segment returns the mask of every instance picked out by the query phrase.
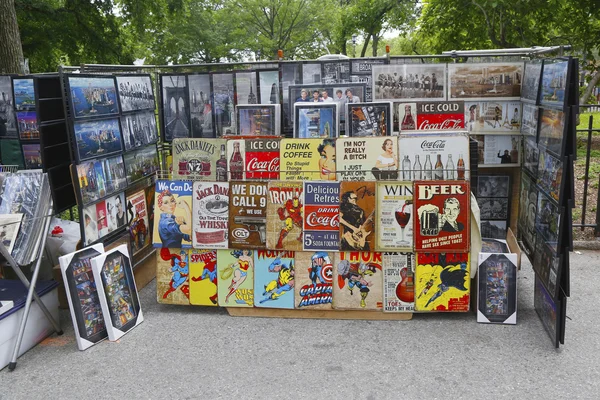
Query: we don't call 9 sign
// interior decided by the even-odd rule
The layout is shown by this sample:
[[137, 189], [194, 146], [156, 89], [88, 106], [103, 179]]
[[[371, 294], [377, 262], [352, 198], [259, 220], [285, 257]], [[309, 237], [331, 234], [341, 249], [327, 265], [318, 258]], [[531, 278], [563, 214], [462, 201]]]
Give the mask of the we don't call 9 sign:
[[414, 242], [415, 252], [469, 252], [470, 238], [469, 234], [470, 222], [470, 190], [469, 183], [464, 181], [442, 181], [438, 182], [426, 181], [416, 181], [413, 194], [414, 204], [413, 210], [416, 214], [414, 220]]

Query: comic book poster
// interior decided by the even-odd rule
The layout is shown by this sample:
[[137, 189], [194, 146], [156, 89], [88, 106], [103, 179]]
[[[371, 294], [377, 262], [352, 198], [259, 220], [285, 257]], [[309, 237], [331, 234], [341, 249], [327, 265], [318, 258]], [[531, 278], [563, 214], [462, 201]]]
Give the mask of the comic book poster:
[[193, 247], [199, 249], [226, 249], [228, 246], [228, 240], [229, 230], [228, 226], [229, 216], [229, 182], [205, 182], [197, 181], [193, 183], [193, 195], [192, 199], [193, 207]]
[[295, 309], [322, 310], [331, 310], [332, 306], [333, 255], [331, 252], [319, 251], [314, 252], [295, 252]]
[[398, 180], [398, 137], [363, 137], [361, 138], [342, 138], [338, 139], [336, 144], [337, 148], [336, 164], [340, 180], [349, 181], [361, 181]]
[[499, 254], [479, 253], [478, 280], [478, 297], [477, 322], [484, 323], [493, 323], [516, 324], [517, 310], [517, 287], [516, 283], [517, 271], [517, 254]]
[[189, 260], [190, 250], [178, 248], [168, 248], [164, 247], [156, 251], [156, 260], [157, 258], [156, 272], [157, 302], [164, 304], [190, 305], [189, 294]]
[[337, 251], [339, 248], [339, 191], [340, 187], [338, 182], [314, 182], [306, 181], [304, 184], [304, 218], [303, 225], [304, 232], [303, 251], [310, 251], [321, 250], [328, 251]]
[[372, 251], [375, 247], [376, 228], [375, 224], [376, 188], [375, 182], [352, 182], [342, 181], [340, 184], [340, 213], [339, 217], [340, 235], [340, 251]]
[[217, 250], [206, 250], [190, 249], [190, 269], [189, 294], [190, 304], [194, 305], [209, 306], [216, 306], [218, 302], [217, 283], [218, 283], [217, 270]]
[[129, 231], [131, 240], [132, 251], [134, 255], [146, 246], [150, 244], [149, 226], [148, 213], [147, 209], [145, 191], [142, 190], [128, 196], [126, 200], [126, 210], [127, 214]]
[[280, 180], [322, 180], [333, 181], [337, 180], [336, 175], [336, 144], [335, 139], [328, 138], [324, 139], [282, 139], [280, 149], [281, 170], [280, 175]]
[[450, 181], [438, 182], [416, 181], [414, 187], [414, 208], [417, 212], [414, 221], [414, 252], [468, 252], [470, 245], [470, 237], [469, 233], [470, 223], [470, 187], [468, 181]]
[[158, 223], [154, 223], [153, 236], [153, 247], [181, 248], [190, 248], [192, 244], [192, 192], [193, 186], [191, 181], [179, 181], [157, 180], [155, 187], [155, 208], [154, 215], [158, 217]]
[[383, 307], [383, 284], [382, 261], [382, 253], [374, 252], [368, 252], [355, 251], [336, 253], [333, 271], [333, 308], [338, 309], [371, 310], [381, 310]]
[[217, 267], [218, 305], [221, 307], [254, 307], [254, 259], [252, 250], [229, 250], [217, 250]]
[[245, 179], [250, 180], [274, 180], [279, 179], [280, 161], [280, 138], [275, 139], [245, 139]]
[[390, 251], [395, 250], [412, 251], [413, 245], [413, 223], [411, 216], [414, 218], [413, 209], [413, 186], [412, 182], [377, 182], [377, 204], [376, 208], [377, 212], [378, 230], [375, 249], [379, 251]]
[[301, 251], [303, 243], [303, 216], [304, 210], [303, 182], [281, 181], [269, 181], [268, 186], [267, 209], [267, 239], [266, 248], [274, 250], [282, 250]]
[[173, 167], [173, 179], [213, 181], [227, 181], [226, 139], [207, 139], [185, 138], [174, 138], [172, 143]]
[[254, 291], [256, 295], [254, 302], [254, 307], [277, 308], [281, 308], [294, 309], [295, 262], [295, 256], [293, 251], [282, 251], [258, 250], [254, 252], [254, 264], [255, 268], [254, 279]]
[[229, 224], [229, 247], [232, 249], [265, 249], [266, 243], [267, 201], [267, 182], [243, 182], [235, 181], [230, 183]]
[[400, 133], [414, 131], [453, 131], [465, 129], [464, 102], [460, 101], [453, 102], [446, 102], [394, 103], [394, 125]]
[[465, 102], [465, 122], [468, 128], [470, 134], [506, 134], [521, 131], [521, 103], [518, 101], [514, 102], [502, 101], [504, 102], [491, 101], [489, 102]]
[[414, 253], [404, 253], [384, 252], [382, 257], [383, 279], [383, 312], [412, 312], [414, 309], [414, 271], [415, 266]]
[[453, 312], [469, 310], [470, 298], [470, 266], [469, 253], [416, 253], [415, 290], [415, 311], [449, 311]]

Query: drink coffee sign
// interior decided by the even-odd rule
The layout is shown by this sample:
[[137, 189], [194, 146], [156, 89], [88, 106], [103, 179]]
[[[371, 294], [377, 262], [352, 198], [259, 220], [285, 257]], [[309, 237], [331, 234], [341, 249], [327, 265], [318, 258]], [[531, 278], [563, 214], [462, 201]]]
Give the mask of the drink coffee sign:
[[410, 103], [396, 103], [401, 132], [408, 131], [453, 131], [465, 129], [464, 102], [460, 101], [455, 102], [432, 102]]

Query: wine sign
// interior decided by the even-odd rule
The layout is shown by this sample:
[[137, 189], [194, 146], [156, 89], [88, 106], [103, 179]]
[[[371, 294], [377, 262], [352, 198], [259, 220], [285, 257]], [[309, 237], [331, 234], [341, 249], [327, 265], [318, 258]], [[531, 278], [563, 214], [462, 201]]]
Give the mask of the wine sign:
[[173, 153], [173, 175], [174, 179], [214, 181], [226, 181], [227, 177], [226, 140], [222, 139], [199, 139], [175, 138], [172, 145]]
[[411, 103], [395, 103], [396, 111], [398, 118], [400, 132], [409, 131], [455, 131], [465, 129], [464, 106], [464, 102], [460, 101], [454, 102], [433, 102]]
[[304, 234], [303, 247], [304, 251], [313, 251], [317, 250], [336, 251], [339, 249], [339, 200], [340, 187], [338, 182], [310, 182], [308, 181], [304, 183], [304, 199], [305, 203], [304, 208]]
[[411, 182], [377, 182], [377, 220], [379, 223], [375, 249], [379, 251], [412, 251], [413, 245], [413, 223], [411, 218], [413, 215], [413, 186]]
[[415, 262], [413, 253], [399, 253], [387, 252], [383, 254], [382, 261], [384, 286], [383, 297], [383, 312], [412, 312], [414, 309], [414, 270]]
[[470, 225], [470, 187], [468, 181], [452, 181], [438, 182], [416, 181], [414, 187], [414, 204], [413, 208], [416, 212], [414, 218], [414, 246], [415, 252], [468, 252], [470, 245], [469, 229]]
[[399, 140], [399, 162], [400, 174], [399, 179], [404, 181], [423, 180], [469, 180], [469, 156], [469, 139], [465, 132], [455, 132], [436, 135], [420, 135], [414, 134], [401, 136]]
[[197, 182], [193, 183], [193, 247], [199, 249], [226, 249], [228, 246], [229, 192], [229, 183], [225, 182]]

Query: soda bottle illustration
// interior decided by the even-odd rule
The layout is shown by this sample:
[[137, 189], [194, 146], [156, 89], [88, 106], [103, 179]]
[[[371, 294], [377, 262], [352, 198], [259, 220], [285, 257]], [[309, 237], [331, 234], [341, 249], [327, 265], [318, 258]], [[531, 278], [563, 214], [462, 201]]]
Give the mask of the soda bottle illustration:
[[452, 154], [449, 154], [445, 169], [446, 171], [446, 179], [449, 180], [454, 180], [455, 178], [455, 168], [454, 163], [452, 159]]
[[425, 167], [424, 172], [424, 179], [427, 180], [431, 180], [433, 179], [432, 164], [430, 159], [430, 155], [426, 155]]
[[402, 170], [403, 180], [411, 180], [411, 165], [410, 160], [408, 155], [406, 155], [403, 161], [402, 166]]
[[234, 151], [230, 159], [229, 167], [231, 175], [231, 180], [239, 180], [243, 179], [244, 165], [244, 161], [241, 154], [240, 149], [240, 143], [235, 141], [234, 146]]
[[222, 181], [227, 181], [227, 162], [225, 154], [225, 144], [221, 145], [220, 155], [220, 159], [216, 161], [216, 180], [219, 181], [224, 182]]
[[457, 179], [465, 179], [465, 164], [463, 159], [462, 154], [459, 154], [459, 159], [457, 165]]
[[419, 155], [416, 155], [415, 158], [415, 162], [413, 166], [413, 171], [415, 181], [416, 180], [421, 180], [423, 175], [422, 166], [420, 162]]
[[441, 157], [441, 153], [437, 155], [437, 160], [435, 165], [435, 169], [433, 179], [436, 180], [444, 180], [444, 170], [442, 161]]

